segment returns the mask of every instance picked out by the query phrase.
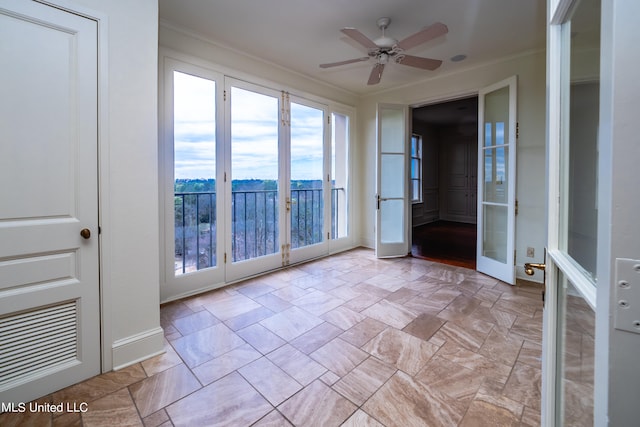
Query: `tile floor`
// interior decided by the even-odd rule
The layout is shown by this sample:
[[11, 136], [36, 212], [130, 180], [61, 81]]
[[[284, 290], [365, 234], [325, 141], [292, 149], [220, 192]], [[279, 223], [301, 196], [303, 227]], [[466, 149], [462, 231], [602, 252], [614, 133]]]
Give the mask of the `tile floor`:
[[539, 288], [528, 283], [512, 287], [474, 271], [412, 258], [378, 260], [368, 249], [358, 249], [294, 267], [191, 298], [163, 305], [160, 312], [166, 338], [166, 353], [124, 369], [99, 376], [44, 397], [39, 402], [88, 402], [87, 413], [43, 414], [0, 414], [0, 425], [155, 426], [516, 426], [540, 425], [540, 407], [542, 308]]

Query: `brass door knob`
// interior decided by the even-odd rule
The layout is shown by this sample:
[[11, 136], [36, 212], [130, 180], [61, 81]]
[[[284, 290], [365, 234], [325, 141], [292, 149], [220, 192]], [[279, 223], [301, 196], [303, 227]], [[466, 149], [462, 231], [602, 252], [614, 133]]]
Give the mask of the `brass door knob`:
[[546, 264], [542, 263], [525, 263], [524, 266], [524, 270], [526, 274], [530, 276], [534, 275], [534, 268], [537, 269], [544, 271], [546, 267]]
[[80, 231], [80, 235], [85, 239], [89, 239], [91, 235], [91, 233], [89, 229], [87, 228], [85, 228]]

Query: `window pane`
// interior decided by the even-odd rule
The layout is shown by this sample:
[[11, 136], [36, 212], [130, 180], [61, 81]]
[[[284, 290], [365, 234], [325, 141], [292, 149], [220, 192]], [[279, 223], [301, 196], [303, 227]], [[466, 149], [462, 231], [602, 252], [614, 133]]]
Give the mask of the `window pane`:
[[507, 203], [508, 187], [508, 147], [502, 145], [501, 147], [487, 148], [483, 148], [484, 156], [484, 201], [502, 203]]
[[483, 214], [484, 228], [483, 256], [493, 259], [502, 263], [506, 263], [507, 253], [507, 235], [506, 231], [507, 213], [507, 207], [503, 206], [485, 205]]
[[291, 103], [291, 192], [290, 196], [291, 206], [291, 248], [298, 248], [323, 241], [323, 181], [324, 111], [295, 103]]
[[348, 207], [347, 202], [347, 181], [349, 117], [341, 114], [333, 113], [331, 122], [332, 124], [332, 160], [331, 165], [332, 203], [332, 214], [331, 235], [332, 239], [346, 237], [348, 232], [347, 227], [348, 223], [347, 218]]
[[175, 71], [173, 75], [174, 84], [174, 203], [175, 225], [174, 229], [175, 255], [175, 271], [177, 275], [216, 266], [216, 194], [215, 171], [216, 135], [215, 82], [210, 80]]
[[245, 260], [279, 252], [278, 217], [278, 98], [234, 87], [231, 91], [231, 123], [232, 227], [232, 262]]

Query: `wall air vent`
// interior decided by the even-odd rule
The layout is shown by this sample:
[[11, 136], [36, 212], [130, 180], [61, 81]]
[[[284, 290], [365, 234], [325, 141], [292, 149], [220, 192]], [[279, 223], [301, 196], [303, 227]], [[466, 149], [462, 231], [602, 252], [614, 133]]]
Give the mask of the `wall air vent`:
[[77, 301], [71, 301], [0, 318], [0, 389], [5, 389], [28, 378], [32, 378], [42, 371], [48, 370], [57, 365], [77, 360], [78, 340], [77, 332], [78, 328]]

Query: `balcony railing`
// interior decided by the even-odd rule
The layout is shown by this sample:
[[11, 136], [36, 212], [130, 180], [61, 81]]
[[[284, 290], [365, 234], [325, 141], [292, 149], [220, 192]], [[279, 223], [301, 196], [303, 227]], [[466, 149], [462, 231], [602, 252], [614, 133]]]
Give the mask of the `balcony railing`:
[[[216, 266], [217, 221], [216, 216], [216, 192], [178, 192], [174, 194], [175, 232], [175, 272], [178, 275]], [[279, 252], [278, 190], [253, 190], [251, 191], [233, 191], [231, 202], [232, 262], [245, 260]], [[292, 249], [323, 242], [323, 210], [324, 202], [321, 189], [291, 189], [291, 245]], [[331, 239], [342, 237], [340, 217], [340, 200], [344, 198], [345, 188], [333, 188], [331, 196]]]

